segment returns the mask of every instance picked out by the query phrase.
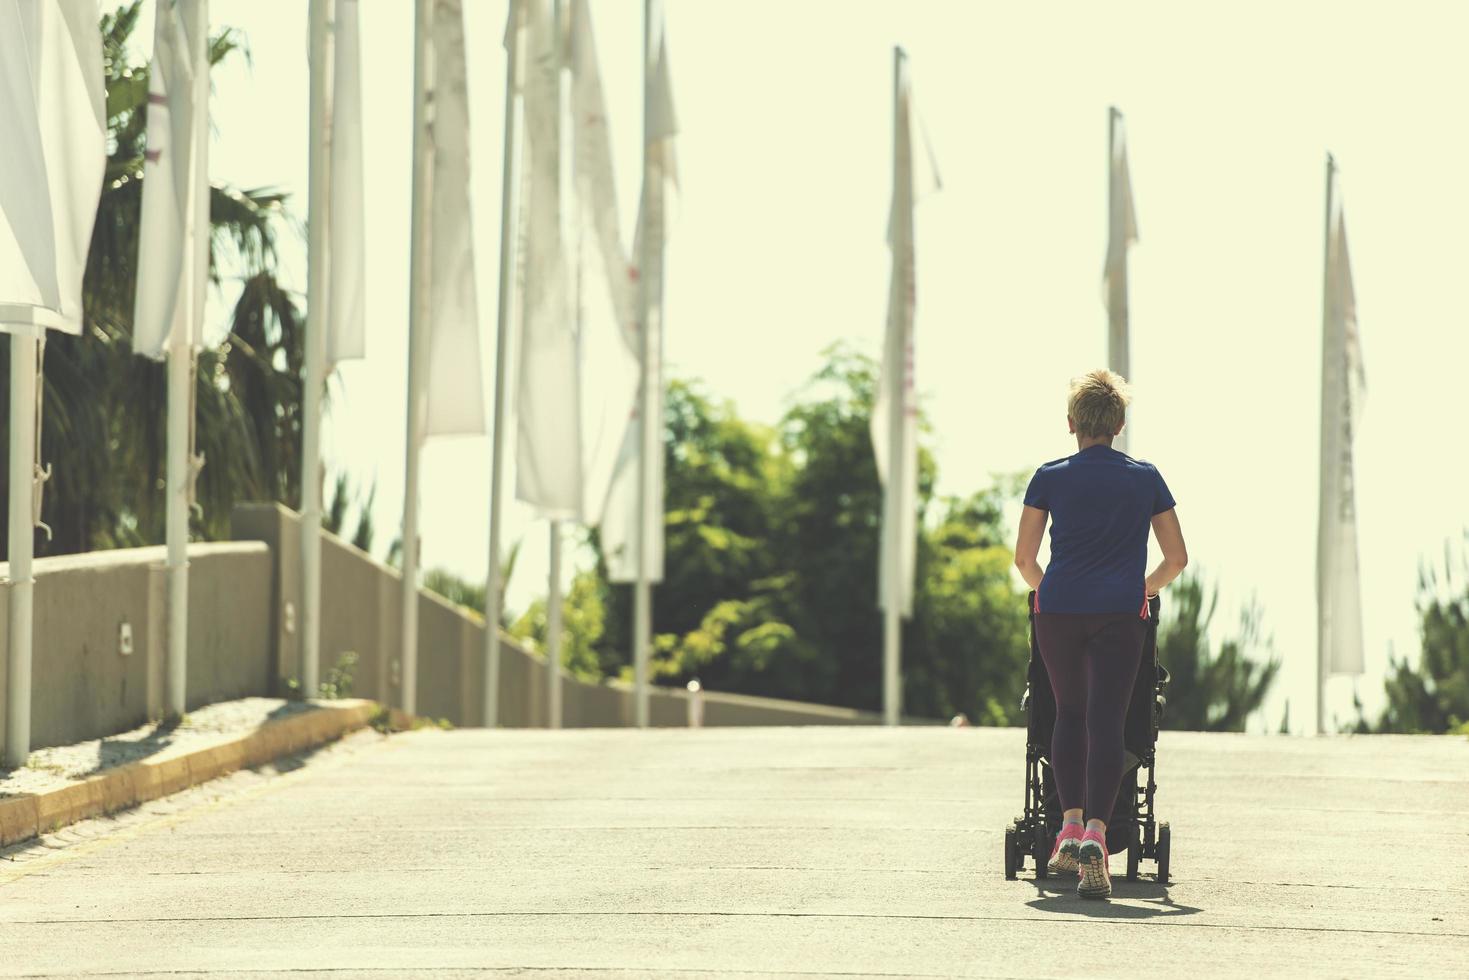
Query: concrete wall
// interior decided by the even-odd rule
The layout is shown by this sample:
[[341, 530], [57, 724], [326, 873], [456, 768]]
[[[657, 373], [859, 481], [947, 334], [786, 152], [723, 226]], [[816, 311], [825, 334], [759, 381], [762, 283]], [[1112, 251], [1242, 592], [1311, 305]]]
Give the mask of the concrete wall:
[[[166, 642], [165, 548], [157, 547], [38, 559], [35, 564], [34, 627], [32, 674], [32, 746], [66, 744], [130, 729], [163, 714]], [[191, 545], [188, 707], [264, 692], [269, 683], [271, 555], [263, 544], [250, 542]], [[7, 683], [5, 657], [0, 659], [0, 690]], [[0, 733], [4, 732], [4, 702], [0, 698]], [[122, 643], [125, 629], [131, 633], [130, 650]], [[8, 565], [0, 565], [8, 593]], [[0, 612], [4, 622], [9, 597]]]
[[[346, 651], [359, 655], [353, 695], [398, 705], [401, 691], [400, 630], [400, 574], [332, 535], [323, 536], [321, 678]], [[485, 629], [482, 614], [455, 606], [433, 593], [419, 590], [418, 714], [473, 727], [483, 723]], [[234, 537], [267, 542], [276, 566], [271, 633], [277, 643], [272, 658], [278, 691], [286, 679], [299, 676], [299, 517], [281, 505], [251, 505], [238, 507], [233, 518]], [[704, 692], [703, 723], [709, 725], [875, 724], [881, 720], [875, 713], [771, 699]], [[546, 665], [543, 657], [502, 636], [499, 722], [508, 727], [540, 727], [546, 724]], [[567, 727], [617, 727], [635, 723], [632, 686], [613, 682], [590, 684], [563, 674], [563, 724]], [[653, 688], [649, 715], [654, 726], [687, 726], [689, 694], [682, 689]]]
[[[165, 548], [153, 547], [38, 559], [35, 566], [32, 708], [32, 745], [36, 748], [97, 738], [130, 729], [163, 715], [167, 644]], [[300, 671], [299, 525], [297, 515], [275, 504], [238, 507], [232, 521], [236, 542], [190, 546], [188, 707], [252, 695], [285, 696]], [[401, 705], [400, 574], [329, 534], [323, 540], [321, 678], [348, 652], [358, 654], [352, 695]], [[484, 724], [485, 630], [482, 616], [420, 589], [417, 713], [465, 727]], [[704, 725], [875, 724], [876, 714], [792, 702], [704, 693]], [[545, 659], [506, 637], [502, 646], [499, 721], [510, 728], [546, 725]], [[563, 723], [568, 727], [619, 727], [635, 722], [631, 686], [615, 682], [585, 683], [563, 674]], [[688, 693], [680, 689], [653, 688], [650, 721], [659, 727], [688, 725]], [[0, 604], [0, 638], [6, 635], [8, 596]], [[0, 692], [5, 691], [7, 657], [0, 656]], [[1, 590], [8, 591], [8, 567], [0, 562]], [[0, 740], [4, 731], [5, 698], [0, 695]], [[124, 629], [131, 633], [130, 650], [121, 643]]]

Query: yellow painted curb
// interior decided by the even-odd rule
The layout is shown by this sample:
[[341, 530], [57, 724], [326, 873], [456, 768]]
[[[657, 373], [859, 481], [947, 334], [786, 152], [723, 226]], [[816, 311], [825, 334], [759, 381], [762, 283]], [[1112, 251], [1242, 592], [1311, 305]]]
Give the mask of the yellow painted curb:
[[0, 846], [37, 836], [39, 823], [37, 800], [36, 796], [24, 796], [0, 800]]
[[310, 712], [267, 722], [254, 731], [232, 740], [171, 757], [140, 760], [46, 793], [0, 798], [0, 847], [18, 843], [90, 817], [116, 812], [211, 780], [243, 768], [255, 768], [276, 759], [335, 740], [370, 723], [380, 709], [374, 702], [363, 701], [338, 707], [322, 707]]

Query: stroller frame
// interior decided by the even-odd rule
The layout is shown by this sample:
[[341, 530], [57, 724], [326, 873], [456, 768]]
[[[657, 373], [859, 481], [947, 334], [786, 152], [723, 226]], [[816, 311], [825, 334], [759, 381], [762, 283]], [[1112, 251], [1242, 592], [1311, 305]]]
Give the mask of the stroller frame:
[[[1157, 737], [1165, 709], [1169, 674], [1157, 661], [1156, 637], [1161, 601], [1155, 596], [1149, 600], [1145, 645], [1128, 710], [1125, 732], [1128, 759], [1106, 834], [1108, 853], [1127, 852], [1127, 880], [1137, 879], [1141, 860], [1156, 861], [1156, 879], [1166, 884], [1170, 874], [1171, 830], [1169, 823], [1157, 821], [1155, 802], [1157, 787], [1155, 775]], [[1029, 596], [1031, 654], [1026, 688], [1021, 700], [1027, 724], [1024, 812], [1005, 829], [1004, 866], [1006, 880], [1015, 880], [1028, 855], [1033, 861], [1037, 880], [1048, 877], [1047, 865], [1063, 818], [1049, 762], [1049, 733], [1054, 724], [1054, 699], [1039, 651], [1035, 627], [1036, 599], [1034, 591]], [[1146, 782], [1139, 786], [1139, 775], [1146, 771]]]

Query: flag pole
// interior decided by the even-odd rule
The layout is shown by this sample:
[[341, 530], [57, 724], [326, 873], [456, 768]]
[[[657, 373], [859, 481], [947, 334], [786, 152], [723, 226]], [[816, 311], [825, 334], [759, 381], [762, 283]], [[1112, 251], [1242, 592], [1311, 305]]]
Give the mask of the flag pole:
[[1335, 166], [1334, 157], [1328, 151], [1326, 163], [1326, 198], [1323, 261], [1323, 365], [1322, 380], [1321, 447], [1322, 451], [1318, 478], [1319, 490], [1317, 595], [1318, 643], [1316, 670], [1316, 734], [1322, 735], [1326, 733], [1325, 712], [1327, 672], [1326, 667], [1329, 645], [1330, 624], [1326, 615], [1327, 609], [1326, 595], [1331, 569], [1324, 567], [1321, 559], [1320, 542], [1326, 533], [1326, 515], [1331, 504], [1331, 495], [1326, 483], [1328, 455], [1332, 450], [1328, 440], [1329, 412], [1340, 403], [1333, 396], [1332, 370], [1326, 354], [1331, 344], [1331, 274], [1332, 218]]
[[315, 697], [319, 691], [320, 642], [322, 491], [320, 434], [325, 367], [325, 332], [327, 325], [326, 233], [329, 154], [326, 106], [328, 79], [328, 23], [336, 6], [334, 0], [312, 0], [309, 11], [310, 63], [307, 328], [305, 335], [305, 385], [303, 396], [301, 507], [301, 614], [300, 685], [304, 697]]
[[562, 596], [561, 591], [562, 523], [559, 519], [550, 522], [550, 565], [547, 610], [546, 656], [547, 660], [547, 728], [558, 729], [562, 727], [562, 693], [560, 679], [560, 671], [562, 640]]
[[[1119, 283], [1112, 282], [1109, 269], [1107, 294], [1108, 320], [1108, 368], [1130, 380], [1130, 322], [1126, 291], [1128, 286], [1125, 270]], [[1123, 114], [1114, 106], [1110, 106], [1108, 118], [1108, 190], [1109, 212], [1109, 247], [1108, 262], [1112, 262], [1112, 249], [1120, 242], [1118, 263], [1125, 269], [1127, 258], [1126, 204], [1120, 192], [1116, 161], [1116, 147], [1117, 129]], [[1125, 427], [1115, 438], [1114, 445], [1119, 451], [1127, 452], [1128, 433]]]
[[[884, 594], [883, 702], [885, 725], [896, 726], [901, 722], [901, 635], [900, 582], [901, 568], [898, 508], [905, 450], [903, 446], [903, 413], [905, 409], [903, 385], [905, 351], [890, 349], [887, 353], [892, 362], [889, 378], [889, 441], [887, 481], [884, 492], [884, 529], [887, 565]], [[902, 69], [905, 55], [901, 47], [894, 47], [894, 164], [896, 169], [898, 146], [899, 109]], [[907, 285], [902, 283], [898, 295], [906, 296]], [[903, 263], [896, 263], [895, 268], [902, 269]], [[892, 330], [890, 324], [887, 333], [891, 339]]]
[[209, 193], [207, 156], [209, 127], [208, 28], [207, 3], [194, 5], [194, 21], [188, 24], [189, 57], [197, 72], [194, 82], [194, 149], [189, 177], [190, 199], [185, 209], [185, 242], [188, 247], [183, 300], [186, 319], [180, 331], [176, 324], [166, 356], [167, 392], [165, 496], [168, 645], [165, 696], [166, 715], [180, 720], [187, 711], [187, 668], [189, 569], [188, 554], [190, 511], [193, 497], [194, 467], [199, 463], [193, 453], [197, 348], [205, 299], [201, 289], [207, 281], [209, 254]]
[[515, 285], [515, 138], [518, 124], [516, 95], [520, 45], [519, 0], [511, 0], [507, 36], [507, 66], [504, 113], [499, 284], [491, 459], [491, 489], [489, 554], [486, 583], [486, 677], [483, 693], [482, 717], [486, 728], [498, 725], [499, 682], [500, 678], [501, 558], [503, 471], [508, 334], [511, 328], [512, 296]]
[[[638, 728], [649, 726], [648, 660], [651, 629], [651, 602], [649, 528], [648, 492], [653, 482], [651, 447], [657, 447], [657, 440], [651, 436], [658, 421], [651, 417], [651, 380], [649, 376], [650, 334], [648, 295], [650, 235], [645, 230], [640, 239], [639, 271], [639, 350], [640, 372], [639, 397], [639, 437], [637, 578], [634, 588], [634, 636], [633, 640], [635, 721]], [[651, 78], [653, 0], [645, 0], [643, 79], [643, 172], [644, 216], [646, 220], [646, 202], [649, 195], [647, 159], [652, 117], [650, 100]]]
[[402, 710], [411, 715], [416, 712], [418, 617], [418, 522], [419, 462], [425, 407], [424, 388], [426, 312], [428, 285], [428, 226], [430, 149], [426, 136], [428, 89], [428, 48], [432, 23], [432, 0], [415, 0], [415, 29], [412, 194], [409, 308], [408, 389], [406, 420], [405, 487], [402, 538], [402, 617], [400, 695]]
[[[562, 727], [562, 692], [560, 678], [562, 639], [562, 612], [561, 571], [563, 544], [562, 520], [552, 518], [549, 522], [549, 561], [546, 640], [547, 728], [558, 729]], [[566, 83], [566, 75], [570, 66], [571, 22], [570, 3], [565, 0], [555, 0], [554, 9], [556, 29], [558, 66], [556, 72], [558, 143], [558, 198], [560, 202], [563, 230], [567, 195], [568, 176], [575, 180], [570, 126], [570, 88]], [[578, 338], [580, 336], [580, 295], [573, 313]]]
[[32, 664], [34, 519], [33, 506], [35, 457], [38, 338], [44, 327], [37, 324], [14, 324], [10, 338], [9, 530], [8, 677], [4, 763], [6, 768], [17, 769], [27, 764], [30, 750], [31, 668]]
[[[187, 710], [187, 678], [189, 495], [189, 450], [195, 354], [191, 342], [186, 338], [173, 344], [167, 353], [166, 490], [166, 523], [168, 603], [168, 638], [166, 708], [168, 718], [181, 719]], [[194, 273], [188, 270], [188, 293], [193, 294]]]

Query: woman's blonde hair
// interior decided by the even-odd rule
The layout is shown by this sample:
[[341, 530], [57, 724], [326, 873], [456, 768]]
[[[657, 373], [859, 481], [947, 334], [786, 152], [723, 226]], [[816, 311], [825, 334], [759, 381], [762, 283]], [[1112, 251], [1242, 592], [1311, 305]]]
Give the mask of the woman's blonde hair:
[[1078, 434], [1088, 437], [1110, 438], [1118, 433], [1125, 420], [1125, 411], [1131, 400], [1131, 389], [1124, 378], [1110, 370], [1100, 369], [1072, 379], [1068, 401], [1068, 414], [1074, 423]]

